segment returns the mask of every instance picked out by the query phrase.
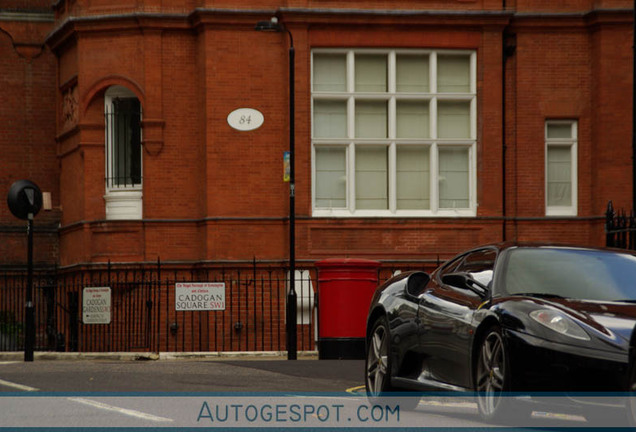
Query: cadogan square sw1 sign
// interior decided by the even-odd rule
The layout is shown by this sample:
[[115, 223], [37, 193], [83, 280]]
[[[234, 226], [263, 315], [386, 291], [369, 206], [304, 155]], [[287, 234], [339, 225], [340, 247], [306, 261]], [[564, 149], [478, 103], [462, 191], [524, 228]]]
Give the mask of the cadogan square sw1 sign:
[[202, 311], [225, 310], [225, 283], [205, 283], [185, 282], [175, 284], [175, 300], [176, 311]]

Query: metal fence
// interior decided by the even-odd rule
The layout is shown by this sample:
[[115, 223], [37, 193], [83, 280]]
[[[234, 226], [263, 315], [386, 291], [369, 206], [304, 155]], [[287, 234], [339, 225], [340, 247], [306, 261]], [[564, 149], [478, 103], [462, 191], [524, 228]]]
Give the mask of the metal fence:
[[[33, 295], [36, 317], [35, 351], [92, 352], [209, 352], [232, 351], [282, 351], [286, 350], [285, 317], [288, 282], [288, 271], [284, 266], [269, 267], [255, 261], [252, 266], [187, 270], [173, 269], [159, 262], [155, 265], [123, 266], [104, 265], [100, 268], [72, 272], [52, 269], [35, 269]], [[0, 269], [0, 351], [20, 351], [24, 349], [24, 309], [26, 298], [26, 271], [22, 269]], [[313, 267], [298, 270], [295, 277], [297, 296], [297, 350], [302, 351], [316, 350], [317, 329], [317, 273]], [[223, 310], [204, 311], [176, 310], [176, 285], [191, 282], [224, 283], [225, 303]], [[107, 286], [110, 297], [109, 323], [92, 323], [86, 316], [86, 288], [94, 289]], [[396, 270], [384, 267], [378, 271], [378, 278], [381, 282], [393, 275]], [[414, 264], [400, 269], [433, 267], [438, 263]]]
[[[285, 349], [285, 302], [287, 286], [285, 268], [266, 269], [258, 268], [213, 269], [200, 271], [166, 270], [158, 264], [155, 269], [141, 268], [105, 268], [70, 274], [52, 271], [35, 271], [33, 297], [36, 313], [36, 335], [35, 350], [46, 351], [96, 352], [223, 351], [276, 351]], [[24, 271], [6, 270], [0, 273], [0, 351], [22, 350], [24, 346], [24, 314], [26, 278]], [[210, 311], [178, 311], [175, 307], [175, 285], [182, 282], [220, 282], [225, 284], [225, 309]], [[311, 271], [301, 271], [296, 283], [298, 294], [298, 350], [314, 350], [315, 314]], [[82, 301], [84, 290], [91, 287], [110, 287], [110, 322], [106, 324], [85, 324]]]
[[606, 240], [606, 246], [632, 250], [636, 250], [636, 218], [632, 211], [628, 214], [624, 211], [616, 211], [613, 207], [612, 200], [607, 205], [605, 226]]

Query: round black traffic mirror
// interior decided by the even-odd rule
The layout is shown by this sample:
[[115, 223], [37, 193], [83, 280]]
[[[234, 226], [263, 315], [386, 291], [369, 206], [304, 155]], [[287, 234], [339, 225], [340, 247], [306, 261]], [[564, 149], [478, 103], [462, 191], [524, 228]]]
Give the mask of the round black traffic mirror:
[[28, 180], [19, 180], [14, 182], [10, 188], [7, 201], [10, 210], [13, 215], [20, 219], [27, 220], [29, 214], [36, 215], [40, 210], [42, 206], [42, 193], [39, 187], [34, 183]]

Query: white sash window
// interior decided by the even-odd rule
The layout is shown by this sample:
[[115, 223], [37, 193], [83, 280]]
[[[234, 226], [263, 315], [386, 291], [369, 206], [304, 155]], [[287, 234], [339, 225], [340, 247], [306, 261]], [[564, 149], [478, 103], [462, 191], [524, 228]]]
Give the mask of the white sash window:
[[132, 92], [124, 87], [118, 86], [112, 86], [105, 93], [105, 158], [106, 162], [105, 171], [105, 187], [106, 219], [142, 219], [142, 163], [141, 140], [141, 107], [140, 102]]
[[546, 216], [577, 216], [577, 121], [547, 121], [545, 127], [545, 150], [546, 158], [545, 172]]

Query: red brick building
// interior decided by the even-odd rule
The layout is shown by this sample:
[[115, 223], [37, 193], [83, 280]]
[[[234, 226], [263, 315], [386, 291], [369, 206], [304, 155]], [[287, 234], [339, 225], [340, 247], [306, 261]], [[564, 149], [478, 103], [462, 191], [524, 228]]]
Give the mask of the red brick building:
[[[192, 0], [119, 2], [97, 0], [22, 1], [5, 1], [0, 12], [1, 130], [0, 184], [5, 191], [18, 178], [29, 178], [51, 193], [53, 208], [36, 217], [37, 261], [67, 266], [108, 261], [123, 262], [173, 261], [187, 264], [287, 259], [288, 184], [283, 181], [283, 154], [288, 148], [288, 38], [284, 33], [270, 34], [254, 31], [255, 22], [277, 16], [293, 36], [295, 52], [297, 258], [305, 262], [342, 255], [393, 261], [444, 258], [462, 249], [504, 239], [563, 241], [599, 245], [603, 243], [603, 214], [609, 199], [618, 207], [631, 207], [632, 10], [626, 0], [552, 2], [471, 0], [382, 2], [376, 1], [339, 2], [306, 0], [237, 2]], [[23, 227], [5, 208], [0, 206], [1, 258], [6, 264], [23, 262]], [[227, 116], [237, 108], [253, 108], [264, 115], [261, 128], [241, 132], [229, 126]]]

